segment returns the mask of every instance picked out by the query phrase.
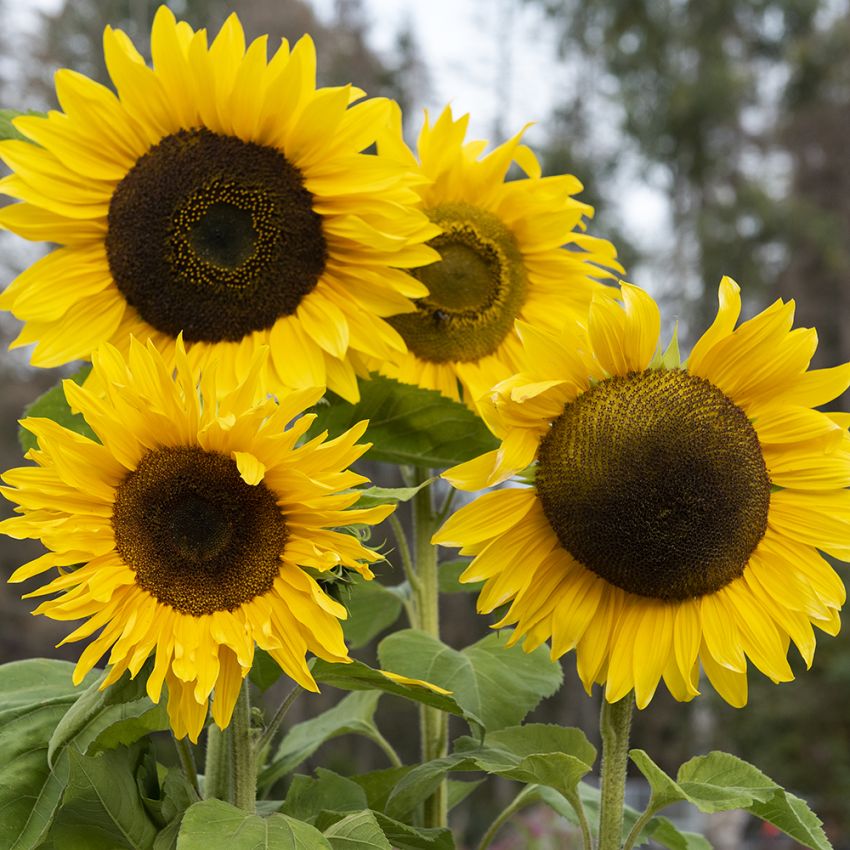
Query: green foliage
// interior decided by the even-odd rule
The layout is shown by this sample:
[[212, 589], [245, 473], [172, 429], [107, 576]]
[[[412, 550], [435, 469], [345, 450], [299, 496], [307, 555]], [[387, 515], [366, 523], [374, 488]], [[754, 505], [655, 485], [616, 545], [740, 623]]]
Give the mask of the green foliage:
[[687, 800], [705, 813], [742, 809], [772, 824], [811, 850], [828, 850], [831, 846], [822, 829], [820, 821], [803, 801], [786, 792], [754, 766], [728, 753], [714, 752], [693, 758], [681, 766], [675, 781], [664, 773], [643, 750], [631, 750], [631, 759], [649, 782], [652, 793], [650, 809], [656, 811], [674, 802]]
[[261, 778], [263, 784], [270, 783], [292, 771], [327, 741], [344, 734], [357, 734], [373, 739], [380, 734], [374, 722], [374, 714], [382, 692], [375, 690], [353, 692], [346, 696], [334, 707], [314, 718], [295, 725], [288, 731], [280, 745], [274, 760], [264, 772]]
[[381, 829], [375, 816], [372, 812], [365, 810], [347, 816], [329, 827], [324, 834], [334, 850], [392, 850], [392, 847]]
[[459, 578], [469, 565], [470, 559], [461, 558], [444, 562], [439, 565], [439, 588], [441, 593], [478, 593], [485, 582], [461, 583]]
[[12, 109], [0, 109], [0, 140], [5, 140], [10, 139], [27, 141], [26, 137], [17, 130], [12, 123], [13, 119], [21, 115], [38, 115], [43, 113], [31, 111], [24, 112]]
[[50, 834], [55, 850], [121, 850], [151, 850], [158, 830], [143, 807], [139, 796], [135, 775], [139, 751], [122, 748], [105, 752], [94, 758], [84, 756], [72, 747], [67, 751], [70, 762], [70, 778], [62, 799], [62, 805]]
[[51, 768], [47, 761], [48, 738], [67, 710], [78, 698], [79, 692], [72, 684], [73, 665], [60, 660], [33, 659], [0, 666], [0, 806], [0, 845], [11, 850], [34, 850], [45, 837], [58, 808], [70, 774], [70, 765], [67, 758], [59, 759]]
[[470, 724], [479, 725], [478, 719], [464, 710], [452, 696], [438, 693], [424, 686], [403, 684], [385, 676], [382, 672], [357, 661], [347, 664], [330, 663], [318, 659], [311, 670], [316, 681], [345, 690], [378, 690], [400, 696], [418, 703], [434, 707], [453, 715], [464, 717]]
[[495, 633], [459, 652], [427, 634], [412, 629], [397, 632], [384, 639], [378, 647], [379, 658], [386, 669], [427, 680], [451, 691], [458, 704], [469, 714], [479, 718], [486, 730], [495, 730], [517, 724], [545, 697], [551, 696], [561, 685], [563, 673], [559, 664], [550, 660], [545, 646], [526, 654], [520, 647], [506, 648], [507, 634]]
[[165, 703], [155, 704], [147, 697], [145, 686], [148, 668], [153, 665], [149, 662], [134, 680], [127, 673], [116, 683], [104, 690], [99, 689], [106, 674], [84, 691], [61, 719], [50, 737], [47, 756], [49, 765], [54, 765], [59, 754], [71, 744], [84, 755], [92, 755], [104, 750], [134, 743], [150, 732], [169, 729]]
[[406, 584], [390, 587], [383, 585], [376, 579], [367, 581], [357, 576], [343, 586], [340, 597], [350, 616], [342, 624], [345, 637], [350, 647], [355, 649], [365, 645], [397, 621], [403, 606], [403, 597], [407, 588]]
[[413, 487], [395, 488], [374, 487], [364, 488], [356, 492], [362, 493], [355, 507], [359, 508], [367, 508], [387, 504], [396, 504], [410, 501], [419, 491], [433, 483], [434, 479], [430, 478]]
[[254, 850], [333, 850], [332, 845], [315, 827], [282, 814], [275, 814], [267, 818], [249, 814], [220, 800], [206, 800], [195, 804], [186, 811], [181, 824], [177, 844], [177, 850], [234, 850], [245, 847]]
[[[36, 417], [52, 419], [64, 427], [95, 440], [96, 436], [81, 414], [72, 412], [67, 402], [61, 380], [25, 408], [24, 417]], [[37, 447], [37, 441], [34, 435], [21, 426], [18, 432], [18, 437], [21, 447], [24, 452]], [[68, 378], [79, 384], [83, 384], [90, 371], [90, 366], [86, 365]]]
[[363, 419], [370, 420], [365, 437], [373, 443], [368, 456], [372, 460], [431, 468], [444, 468], [465, 461], [496, 448], [497, 442], [481, 420], [466, 407], [443, 396], [437, 391], [427, 390], [373, 374], [370, 379], [359, 381], [361, 400], [354, 405], [330, 394], [314, 411], [319, 415], [310, 432], [314, 435], [324, 430], [334, 437]]

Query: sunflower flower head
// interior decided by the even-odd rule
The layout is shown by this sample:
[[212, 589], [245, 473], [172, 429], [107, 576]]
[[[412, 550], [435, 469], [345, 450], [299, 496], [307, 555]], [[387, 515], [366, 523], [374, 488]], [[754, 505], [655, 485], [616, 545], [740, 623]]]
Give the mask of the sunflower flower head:
[[686, 701], [698, 694], [700, 667], [719, 694], [734, 707], [747, 703], [747, 661], [776, 683], [794, 679], [786, 654], [792, 641], [809, 667], [816, 647], [813, 626], [836, 635], [845, 588], [823, 555], [850, 560], [850, 416], [816, 411], [850, 386], [850, 364], [828, 369], [808, 370], [818, 340], [813, 329], [792, 329], [794, 304], [779, 301], [737, 328], [741, 304], [738, 285], [726, 277], [720, 284], [718, 316], [681, 365], [673, 352], [659, 353], [659, 311], [650, 296], [624, 283], [621, 302], [594, 301], [580, 346], [574, 329], [551, 333], [521, 325], [523, 370], [494, 388], [484, 412], [502, 447], [445, 473], [456, 487], [474, 490], [498, 484], [534, 463], [533, 487], [497, 489], [458, 511], [435, 536], [435, 542], [456, 546], [475, 558], [462, 578], [485, 583], [477, 604], [482, 614], [509, 605], [497, 627], [515, 625], [512, 641], [530, 650], [550, 639], [553, 658], [575, 649], [579, 674], [588, 692], [594, 683], [604, 684], [607, 700], [614, 703], [634, 689], [639, 708], [648, 705], [662, 678], [675, 699]]
[[153, 65], [149, 68], [123, 31], [107, 28], [103, 36], [106, 64], [117, 93], [69, 69], [56, 73], [56, 91], [63, 111], [17, 118], [14, 125], [27, 139], [0, 143], [0, 157], [14, 172], [0, 182], [0, 190], [21, 201], [0, 211], [0, 225], [28, 239], [55, 242], [61, 246], [23, 272], [0, 298], [0, 304], [26, 323], [14, 346], [36, 343], [31, 362], [50, 367], [88, 356], [105, 341], [126, 352], [130, 335], [151, 340], [172, 358], [177, 336], [182, 332], [190, 362], [197, 367], [220, 355], [232, 368], [218, 367], [222, 388], [234, 387], [257, 346], [272, 347], [263, 378], [272, 387], [328, 386], [351, 401], [358, 397], [355, 373], [369, 357], [385, 358], [405, 347], [401, 337], [382, 317], [414, 309], [409, 298], [425, 295], [426, 288], [403, 270], [430, 262], [438, 255], [423, 243], [439, 231], [414, 205], [419, 199], [412, 185], [423, 178], [388, 157], [362, 154], [391, 121], [391, 106], [384, 98], [359, 101], [364, 92], [350, 86], [317, 89], [315, 47], [307, 35], [291, 48], [285, 40], [268, 59], [266, 37], [247, 45], [237, 16], [230, 16], [212, 43], [162, 6], [155, 16], [151, 38]]
[[[427, 180], [418, 188], [423, 209], [442, 232], [428, 243], [439, 252], [440, 261], [414, 270], [416, 277], [427, 286], [428, 294], [416, 300], [416, 311], [394, 316], [389, 321], [405, 340], [409, 352], [373, 366], [397, 380], [441, 391], [446, 396], [472, 404], [495, 384], [517, 370], [521, 343], [513, 325], [517, 319], [536, 326], [559, 327], [572, 315], [585, 315], [593, 296], [614, 298], [616, 291], [594, 279], [612, 276], [605, 268], [621, 271], [612, 244], [584, 233], [584, 218], [593, 214], [592, 208], [572, 197], [583, 187], [573, 175], [542, 177], [540, 165], [531, 150], [521, 143], [524, 130], [485, 155], [486, 141], [466, 141], [469, 115], [455, 119], [447, 106], [432, 126], [427, 117], [418, 141], [418, 158], [402, 143], [400, 131], [387, 134], [378, 147], [398, 161], [417, 168]], [[525, 174], [521, 179], [507, 180], [508, 172], [515, 164]]]
[[346, 468], [369, 448], [356, 442], [365, 430], [365, 421], [332, 441], [323, 434], [305, 442], [301, 439], [315, 418], [301, 411], [318, 400], [322, 390], [296, 390], [275, 401], [260, 390], [266, 352], [257, 353], [244, 382], [230, 392], [221, 392], [215, 367], [205, 372], [199, 386], [179, 337], [175, 347], [176, 375], [151, 342], [131, 341], [128, 358], [107, 344], [94, 353], [94, 366], [103, 397], [68, 380], [63, 384], [69, 404], [81, 412], [100, 442], [78, 435], [47, 419], [29, 418], [22, 424], [38, 438], [38, 447], [27, 455], [36, 465], [6, 472], [1, 490], [19, 515], [0, 523], [0, 531], [16, 538], [40, 539], [49, 552], [20, 567], [10, 579], [17, 583], [59, 567], [60, 575], [27, 596], [48, 597], [34, 612], [58, 620], [85, 620], [62, 643], [90, 638], [73, 674], [77, 684], [109, 650], [104, 688], [128, 671], [135, 677], [150, 656], [154, 659], [146, 690], [155, 703], [167, 684], [170, 722], [176, 734], [198, 740], [212, 695], [212, 717], [220, 727], [228, 726], [242, 681], [251, 668], [256, 645], [267, 651], [290, 677], [308, 690], [318, 690], [304, 659], [307, 651], [331, 662], [349, 662], [340, 624], [347, 611], [321, 588], [315, 577], [345, 568], [371, 579], [369, 564], [381, 558], [353, 535], [333, 529], [355, 524], [374, 525], [390, 514], [392, 507], [347, 510], [359, 497], [350, 488], [366, 479]]

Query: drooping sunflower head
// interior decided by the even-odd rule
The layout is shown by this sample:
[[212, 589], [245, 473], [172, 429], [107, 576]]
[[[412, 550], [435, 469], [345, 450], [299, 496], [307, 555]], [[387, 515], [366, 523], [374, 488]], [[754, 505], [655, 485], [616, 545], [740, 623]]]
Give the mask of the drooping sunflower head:
[[786, 652], [792, 640], [809, 666], [815, 649], [813, 626], [835, 635], [845, 588], [822, 554], [850, 560], [850, 416], [815, 411], [850, 386], [850, 365], [809, 371], [817, 340], [813, 330], [792, 328], [794, 304], [780, 301], [736, 328], [741, 306], [738, 286], [727, 277], [721, 284], [719, 314], [682, 365], [676, 347], [658, 352], [659, 309], [647, 294], [624, 283], [622, 302], [594, 301], [585, 327], [553, 333], [522, 325], [523, 370], [495, 387], [483, 412], [502, 447], [445, 473], [447, 478], [463, 490], [497, 485], [534, 463], [532, 487], [497, 489], [457, 512], [434, 538], [476, 557], [463, 577], [486, 582], [478, 602], [484, 614], [511, 603], [499, 626], [514, 624], [513, 643], [523, 639], [529, 650], [550, 639], [554, 658], [575, 648], [579, 673], [588, 691], [595, 682], [606, 684], [606, 698], [613, 703], [634, 689], [639, 707], [649, 703], [662, 677], [676, 699], [689, 700], [698, 693], [700, 666], [722, 698], [739, 707], [747, 701], [747, 659], [776, 683], [793, 679]]
[[350, 105], [364, 94], [353, 87], [317, 88], [315, 47], [306, 35], [291, 50], [285, 40], [269, 59], [265, 36], [247, 46], [237, 16], [231, 15], [212, 44], [162, 6], [155, 16], [151, 41], [154, 67], [148, 67], [124, 33], [107, 28], [104, 36], [105, 60], [117, 93], [67, 69], [56, 73], [56, 90], [63, 111], [16, 119], [16, 128], [30, 140], [0, 143], [0, 156], [13, 171], [0, 188], [20, 202], [0, 212], [0, 225], [26, 238], [56, 242], [62, 246], [26, 270], [3, 294], [0, 304], [27, 323], [15, 344], [36, 343], [32, 363], [48, 367], [88, 356], [104, 340], [126, 351], [130, 334], [153, 340], [169, 354], [181, 332], [192, 364], [203, 365], [217, 350], [232, 367], [219, 373], [223, 386], [234, 386], [257, 345], [271, 345], [266, 382], [299, 388], [327, 385], [350, 400], [357, 397], [355, 373], [367, 356], [386, 357], [405, 345], [383, 317], [414, 308], [408, 298], [424, 295], [427, 289], [402, 269], [421, 266], [437, 256], [424, 242], [439, 231], [414, 205], [419, 199], [412, 186], [423, 178], [391, 158], [362, 153], [391, 122], [391, 105], [381, 98]]
[[86, 619], [64, 642], [94, 637], [82, 653], [74, 675], [78, 683], [109, 649], [107, 686], [129, 671], [135, 677], [149, 657], [156, 659], [146, 685], [151, 699], [158, 703], [164, 681], [168, 688], [168, 711], [175, 734], [198, 740], [212, 693], [212, 717], [221, 727], [228, 725], [241, 683], [251, 667], [256, 644], [270, 653], [289, 676], [307, 689], [318, 690], [304, 659], [307, 651], [332, 662], [349, 661], [339, 622], [346, 610], [320, 587], [315, 576], [333, 569], [352, 569], [371, 579], [370, 563], [381, 558], [352, 535], [334, 529], [353, 524], [376, 524], [389, 514], [388, 507], [347, 510], [359, 497], [349, 489], [366, 479], [346, 468], [369, 447], [356, 442], [365, 429], [365, 422], [329, 442], [323, 436], [298, 444], [315, 417], [301, 412], [317, 400], [321, 390], [296, 390], [275, 401], [262, 392], [263, 353], [258, 353], [242, 386], [222, 394], [214, 368], [205, 373], [199, 388], [179, 338], [176, 377], [154, 345], [132, 341], [127, 360], [112, 346], [101, 347], [93, 361], [104, 396], [65, 381], [66, 399], [84, 415], [100, 442], [71, 432], [49, 419], [27, 419], [23, 425], [38, 437], [38, 449], [28, 453], [36, 465], [6, 472], [2, 491], [20, 515], [0, 523], [0, 531], [14, 537], [40, 539], [49, 552], [16, 570], [10, 581], [22, 581], [58, 567], [61, 574], [28, 596], [50, 596], [34, 612], [59, 620]]
[[[594, 211], [573, 197], [582, 185], [570, 174], [544, 178], [534, 154], [520, 142], [524, 131], [484, 156], [485, 141], [465, 141], [469, 115], [455, 120], [447, 107], [432, 126], [427, 117], [418, 142], [419, 162], [395, 132], [382, 141], [381, 150], [419, 169], [427, 179], [419, 189], [423, 209], [442, 232], [428, 243], [441, 255], [439, 261], [413, 271], [429, 291], [416, 301], [416, 311], [394, 316], [389, 321], [405, 340], [409, 352], [388, 363], [374, 365], [399, 380], [434, 389], [472, 404], [495, 384], [517, 370], [521, 345], [513, 324], [518, 319], [536, 326], [560, 327], [569, 316], [586, 314], [593, 295], [614, 297], [614, 290], [595, 280], [612, 276], [608, 269], [621, 270], [612, 244], [584, 234], [584, 219]], [[507, 181], [508, 172], [515, 163], [525, 173], [521, 179]]]

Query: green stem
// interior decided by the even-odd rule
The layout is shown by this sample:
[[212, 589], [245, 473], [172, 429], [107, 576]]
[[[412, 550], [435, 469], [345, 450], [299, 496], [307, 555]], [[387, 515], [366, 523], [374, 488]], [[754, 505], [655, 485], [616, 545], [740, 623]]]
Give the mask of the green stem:
[[646, 810], [634, 824], [626, 839], [623, 850], [632, 850], [640, 837], [644, 829], [656, 812], [657, 808], [654, 804], [653, 798], [650, 800]]
[[294, 702], [304, 690], [301, 686], [296, 684], [294, 688], [288, 693], [272, 719], [267, 725], [262, 735], [258, 740], [255, 747], [255, 757], [260, 755], [266, 747], [270, 745]]
[[600, 731], [602, 740], [601, 797], [599, 836], [599, 850], [619, 850], [623, 845], [622, 833], [626, 775], [628, 759], [629, 734], [634, 703], [634, 694], [630, 692], [627, 696], [615, 703], [610, 703], [603, 697], [600, 721]]
[[227, 801], [231, 799], [230, 787], [229, 748], [226, 737], [220, 728], [213, 723], [208, 727], [207, 738], [204, 783], [204, 799], [218, 799]]
[[200, 789], [198, 779], [196, 764], [192, 747], [186, 738], [179, 739], [172, 735], [182, 770], [195, 791], [200, 798]]
[[[437, 527], [437, 521], [433, 505], [431, 487], [423, 487], [413, 498], [415, 568], [417, 583], [411, 582], [415, 601], [416, 627], [435, 638], [440, 638], [439, 609], [439, 582], [437, 552], [430, 540]], [[420, 709], [422, 756], [423, 762], [441, 758], [447, 754], [448, 742], [448, 724], [447, 715], [438, 709], [423, 704]], [[444, 780], [425, 803], [425, 827], [445, 827], [447, 823], [447, 786]], [[427, 470], [417, 468], [415, 481], [417, 485], [430, 478]]]
[[581, 800], [577, 792], [575, 798], [570, 801], [577, 816], [582, 836], [582, 844], [583, 850], [593, 850], [593, 841], [591, 829]]
[[395, 513], [389, 515], [389, 521], [396, 539], [403, 568], [406, 577], [411, 587], [415, 590], [419, 587], [420, 582], [415, 570], [412, 557], [403, 526]]
[[377, 729], [373, 729], [368, 735], [368, 738], [374, 742], [385, 754], [393, 767], [399, 767], [403, 766], [403, 762], [395, 750], [389, 742]]
[[485, 850], [492, 842], [504, 824], [518, 811], [536, 801], [535, 793], [538, 786], [527, 786], [518, 793], [514, 799], [491, 824], [479, 842], [477, 850]]
[[243, 682], [228, 731], [230, 743], [232, 774], [233, 802], [235, 806], [253, 814], [256, 810], [256, 768], [254, 748], [251, 732], [251, 714], [249, 692], [249, 681], [246, 677]]

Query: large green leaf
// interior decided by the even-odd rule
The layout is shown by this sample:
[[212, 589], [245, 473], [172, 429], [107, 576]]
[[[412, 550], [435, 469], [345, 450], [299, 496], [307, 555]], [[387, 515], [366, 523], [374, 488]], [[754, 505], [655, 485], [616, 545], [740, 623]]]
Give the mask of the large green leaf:
[[374, 443], [369, 453], [369, 459], [432, 468], [443, 468], [465, 461], [496, 448], [498, 443], [481, 420], [466, 407], [443, 396], [438, 391], [426, 390], [374, 374], [369, 379], [359, 381], [361, 400], [353, 405], [331, 394], [314, 410], [319, 416], [310, 433], [316, 433], [327, 429], [331, 436], [336, 436], [363, 419], [370, 420], [366, 438]]
[[[51, 768], [47, 761], [47, 742], [54, 729], [81, 692], [72, 683], [73, 665], [63, 661], [43, 659], [30, 659], [0, 666], [0, 790], [0, 846], [12, 850], [32, 850], [43, 841], [52, 822], [69, 778], [70, 767], [67, 758], [61, 759]], [[90, 683], [95, 676], [89, 676], [85, 683]]]
[[[25, 408], [24, 417], [37, 417], [50, 419], [75, 432], [96, 440], [96, 436], [85, 420], [82, 415], [73, 413], [67, 403], [61, 381], [41, 395]], [[18, 431], [19, 442], [24, 452], [37, 446], [37, 439], [31, 432], [22, 427]], [[86, 365], [69, 377], [72, 380], [81, 385], [88, 375], [91, 369], [90, 365]]]
[[186, 811], [181, 824], [176, 850], [255, 850], [333, 850], [328, 840], [311, 825], [282, 814], [275, 814], [267, 818], [253, 815], [224, 802], [216, 800], [208, 800], [195, 804]]
[[652, 791], [651, 807], [656, 811], [673, 802], [684, 799], [706, 813], [737, 809], [742, 809], [772, 824], [811, 850], [829, 850], [830, 844], [822, 829], [820, 821], [804, 801], [788, 793], [754, 766], [728, 753], [714, 752], [693, 758], [681, 766], [676, 781], [666, 775], [642, 750], [633, 750], [630, 754], [633, 761], [648, 780]]
[[282, 741], [273, 762], [266, 768], [260, 779], [262, 784], [268, 784], [289, 773], [328, 741], [343, 734], [357, 734], [373, 739], [380, 734], [372, 719], [382, 692], [375, 690], [354, 692], [346, 696], [334, 707], [314, 718], [297, 724], [290, 729]]
[[81, 753], [89, 755], [121, 745], [129, 745], [151, 732], [169, 729], [167, 714], [164, 704], [154, 705], [147, 696], [145, 688], [146, 671], [142, 671], [135, 679], [131, 679], [128, 672], [116, 683], [102, 691], [100, 686], [105, 674], [85, 690], [57, 724], [48, 744], [48, 762], [53, 765], [57, 757], [68, 745], [73, 744]]
[[408, 676], [417, 676], [452, 691], [455, 700], [468, 713], [479, 718], [488, 732], [517, 724], [545, 697], [551, 696], [560, 686], [563, 676], [560, 664], [551, 660], [545, 646], [528, 654], [519, 647], [506, 648], [507, 633], [494, 633], [461, 651], [455, 650], [435, 638], [416, 630], [410, 629], [394, 633], [383, 640], [377, 649], [382, 666]]
[[342, 586], [340, 597], [342, 603], [347, 608], [349, 616], [342, 624], [347, 644], [353, 648], [358, 648], [368, 643], [375, 637], [396, 622], [402, 610], [402, 590], [386, 587], [376, 580], [366, 581], [358, 576]]
[[369, 807], [367, 797], [362, 787], [352, 780], [326, 769], [318, 768], [315, 777], [297, 775], [293, 777], [281, 809], [282, 813], [306, 822], [314, 823], [321, 814], [328, 811], [343, 813], [360, 811]]
[[367, 810], [348, 815], [325, 830], [324, 834], [334, 850], [393, 850], [393, 849], [380, 827], [374, 814]]
[[364, 690], [379, 690], [409, 699], [415, 702], [431, 706], [454, 715], [463, 717], [473, 726], [480, 728], [481, 724], [477, 717], [463, 709], [452, 696], [436, 692], [425, 686], [404, 684], [387, 677], [380, 671], [358, 661], [347, 664], [325, 662], [320, 659], [313, 664], [312, 673], [316, 681], [345, 690], [357, 691]]
[[379, 812], [374, 812], [377, 822], [393, 847], [399, 850], [456, 850], [451, 831], [444, 828], [424, 828], [410, 826]]
[[62, 804], [50, 834], [55, 850], [79, 850], [84, 847], [88, 850], [151, 850], [158, 830], [144, 808], [137, 789], [135, 771], [138, 761], [138, 752], [125, 747], [108, 751], [94, 757], [83, 756], [73, 746], [66, 750], [70, 765], [70, 778], [63, 797]]

